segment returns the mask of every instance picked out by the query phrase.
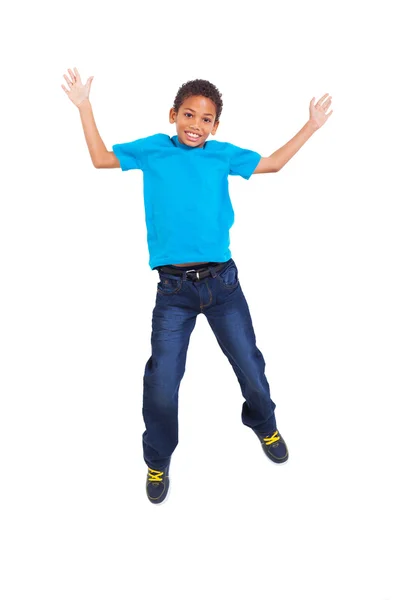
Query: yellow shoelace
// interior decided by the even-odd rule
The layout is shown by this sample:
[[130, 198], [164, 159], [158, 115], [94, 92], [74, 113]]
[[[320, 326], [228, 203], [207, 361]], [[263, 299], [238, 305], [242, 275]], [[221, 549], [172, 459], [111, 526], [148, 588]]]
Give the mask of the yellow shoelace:
[[268, 437], [263, 438], [263, 441], [268, 445], [272, 444], [278, 441], [279, 441], [280, 437], [278, 433], [278, 430], [277, 430], [270, 436], [266, 436]]
[[160, 471], [154, 470], [149, 468], [148, 471], [148, 476], [149, 482], [162, 482], [162, 475], [165, 473]]

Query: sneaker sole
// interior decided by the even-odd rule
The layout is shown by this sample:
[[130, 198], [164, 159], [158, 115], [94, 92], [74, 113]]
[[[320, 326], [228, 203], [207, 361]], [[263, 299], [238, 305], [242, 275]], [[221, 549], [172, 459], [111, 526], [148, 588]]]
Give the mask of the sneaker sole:
[[268, 457], [269, 462], [270, 462], [276, 465], [280, 466], [284, 465], [288, 462], [289, 456], [288, 454], [288, 456], [284, 461], [278, 462], [275, 461], [266, 455], [264, 451], [264, 454], [267, 459]]

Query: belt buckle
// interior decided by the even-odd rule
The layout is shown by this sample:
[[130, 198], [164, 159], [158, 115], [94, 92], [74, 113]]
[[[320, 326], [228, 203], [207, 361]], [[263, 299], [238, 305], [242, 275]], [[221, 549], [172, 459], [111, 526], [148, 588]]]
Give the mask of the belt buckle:
[[200, 279], [199, 275], [199, 271], [197, 269], [197, 271], [194, 269], [190, 269], [192, 270], [188, 270], [187, 269], [186, 274], [190, 272], [195, 272], [196, 274], [196, 276], [198, 280]]

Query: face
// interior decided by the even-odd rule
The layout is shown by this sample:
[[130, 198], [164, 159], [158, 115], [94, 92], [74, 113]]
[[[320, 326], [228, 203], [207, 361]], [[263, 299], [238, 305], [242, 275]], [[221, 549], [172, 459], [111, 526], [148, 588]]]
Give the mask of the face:
[[[184, 100], [177, 113], [172, 107], [169, 117], [170, 123], [176, 123], [176, 129], [179, 142], [192, 147], [202, 147], [210, 134], [215, 135], [219, 124], [220, 123], [215, 121], [216, 115], [216, 108], [214, 103], [208, 98], [201, 96], [192, 96]], [[191, 132], [198, 135], [192, 138], [187, 134]]]

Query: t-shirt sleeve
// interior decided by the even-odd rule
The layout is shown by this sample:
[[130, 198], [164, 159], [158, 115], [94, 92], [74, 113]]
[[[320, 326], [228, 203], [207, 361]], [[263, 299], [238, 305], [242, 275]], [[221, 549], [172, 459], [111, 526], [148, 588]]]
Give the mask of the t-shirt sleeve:
[[139, 169], [143, 170], [144, 163], [147, 144], [146, 141], [149, 138], [141, 138], [131, 142], [116, 144], [112, 146], [112, 150], [117, 157], [120, 163], [121, 170], [126, 171], [132, 169]]
[[242, 148], [228, 143], [229, 161], [229, 175], [239, 175], [248, 180], [254, 171], [261, 158], [260, 154], [254, 151]]

